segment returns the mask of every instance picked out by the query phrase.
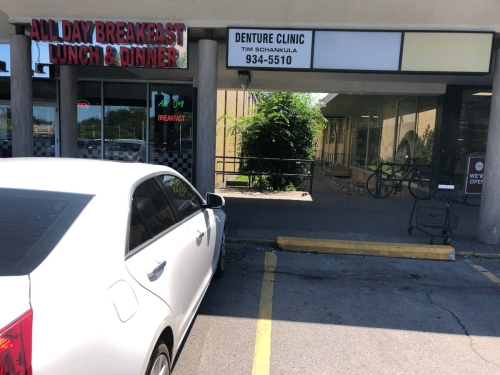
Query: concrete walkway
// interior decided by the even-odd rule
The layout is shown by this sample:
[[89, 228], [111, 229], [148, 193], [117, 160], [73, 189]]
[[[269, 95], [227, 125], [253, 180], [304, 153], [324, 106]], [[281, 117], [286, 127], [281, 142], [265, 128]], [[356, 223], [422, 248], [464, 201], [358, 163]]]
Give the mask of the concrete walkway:
[[[408, 224], [414, 201], [413, 199], [396, 196], [391, 196], [385, 199], [376, 199], [368, 195], [362, 196], [347, 195], [331, 182], [317, 173], [314, 180], [313, 194], [293, 193], [282, 192], [261, 194], [247, 191], [239, 192], [234, 190], [227, 192], [223, 190], [217, 191], [226, 197], [226, 205], [225, 210], [228, 216], [228, 237], [239, 239], [274, 240], [279, 236], [380, 242], [429, 243], [430, 237], [414, 229], [412, 236], [407, 235]], [[479, 207], [472, 207], [452, 202], [451, 211], [460, 215], [459, 225], [452, 238], [452, 245], [457, 251], [500, 253], [500, 247], [482, 245], [475, 241], [476, 236]], [[445, 202], [426, 201], [422, 204], [441, 205]], [[441, 239], [437, 238], [435, 243], [440, 243]], [[250, 199], [253, 195], [259, 199]]]

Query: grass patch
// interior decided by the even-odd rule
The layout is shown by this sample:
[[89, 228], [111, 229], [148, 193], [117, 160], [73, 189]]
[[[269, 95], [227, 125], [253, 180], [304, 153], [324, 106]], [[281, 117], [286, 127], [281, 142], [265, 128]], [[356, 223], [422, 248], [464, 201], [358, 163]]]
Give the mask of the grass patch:
[[248, 182], [248, 176], [240, 175], [239, 175], [233, 180], [235, 181], [244, 182]]

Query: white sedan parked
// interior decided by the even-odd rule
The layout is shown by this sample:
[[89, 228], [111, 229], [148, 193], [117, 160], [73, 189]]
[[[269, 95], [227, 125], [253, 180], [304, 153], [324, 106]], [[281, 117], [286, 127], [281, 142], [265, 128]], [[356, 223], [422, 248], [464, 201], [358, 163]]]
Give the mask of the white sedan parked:
[[224, 270], [226, 217], [223, 211], [224, 199], [209, 193], [206, 200], [178, 173], [168, 167], [94, 160], [23, 158], [0, 160], [0, 374], [66, 375], [155, 374], [170, 374], [172, 363], [213, 276], [220, 277]]

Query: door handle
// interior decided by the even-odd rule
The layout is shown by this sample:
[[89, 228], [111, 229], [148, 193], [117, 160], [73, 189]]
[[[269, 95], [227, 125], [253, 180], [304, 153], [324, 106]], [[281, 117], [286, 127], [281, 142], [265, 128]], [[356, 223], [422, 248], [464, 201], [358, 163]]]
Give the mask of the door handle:
[[154, 270], [148, 271], [148, 273], [147, 274], [149, 278], [151, 278], [155, 277], [158, 273], [164, 269], [167, 263], [166, 261], [162, 261], [162, 262], [157, 264], [153, 269]]
[[197, 231], [198, 233], [198, 238], [201, 239], [204, 237], [205, 233], [199, 230]]

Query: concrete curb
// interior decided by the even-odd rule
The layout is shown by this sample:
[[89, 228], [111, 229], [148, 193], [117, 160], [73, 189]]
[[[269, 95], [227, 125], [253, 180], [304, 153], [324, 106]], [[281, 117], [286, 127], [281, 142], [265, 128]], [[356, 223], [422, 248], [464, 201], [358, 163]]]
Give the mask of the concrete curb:
[[331, 254], [356, 255], [401, 258], [431, 260], [442, 260], [446, 261], [455, 260], [455, 251], [453, 247], [440, 245], [428, 245], [397, 243], [369, 242], [361, 241], [348, 241], [317, 239], [282, 237], [278, 237], [277, 242], [279, 248], [283, 250], [297, 252]]
[[457, 251], [456, 254], [457, 256], [470, 257], [480, 258], [491, 259], [500, 259], [500, 254], [495, 253], [491, 253], [471, 252], [467, 252]]

